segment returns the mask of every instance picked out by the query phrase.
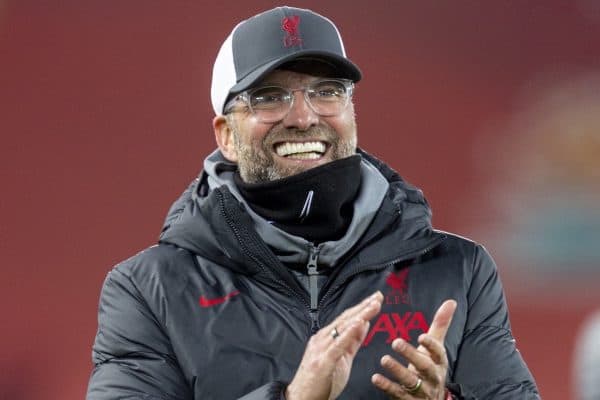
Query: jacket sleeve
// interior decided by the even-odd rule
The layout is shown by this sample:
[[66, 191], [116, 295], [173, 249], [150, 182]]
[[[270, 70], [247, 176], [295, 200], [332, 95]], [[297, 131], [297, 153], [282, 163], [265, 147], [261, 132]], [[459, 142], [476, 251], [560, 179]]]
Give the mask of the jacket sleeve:
[[242, 397], [237, 400], [285, 400], [284, 392], [287, 384], [278, 381], [274, 381], [266, 384], [262, 386]]
[[87, 395], [87, 400], [122, 399], [155, 399], [176, 400], [193, 399], [191, 392], [186, 383], [174, 356], [169, 339], [132, 281], [116, 267], [106, 278], [101, 294], [98, 315], [98, 329], [93, 348], [92, 356], [94, 367], [89, 383]]
[[[133, 281], [126, 273], [127, 261], [109, 273], [102, 288], [98, 313], [98, 329], [92, 353], [94, 367], [88, 387], [87, 400], [129, 399], [158, 400], [194, 400], [192, 385], [186, 381], [177, 361], [168, 336]], [[244, 396], [239, 400], [285, 400], [283, 395], [286, 384], [282, 382], [269, 382]]]
[[467, 317], [462, 342], [458, 352], [456, 362], [451, 380], [457, 384], [453, 386], [460, 393], [459, 398], [468, 399], [484, 399], [503, 400], [516, 399], [527, 400], [540, 398], [533, 378], [518, 350], [511, 331], [506, 301], [495, 263], [483, 247], [477, 246], [475, 250], [472, 277], [467, 294]]

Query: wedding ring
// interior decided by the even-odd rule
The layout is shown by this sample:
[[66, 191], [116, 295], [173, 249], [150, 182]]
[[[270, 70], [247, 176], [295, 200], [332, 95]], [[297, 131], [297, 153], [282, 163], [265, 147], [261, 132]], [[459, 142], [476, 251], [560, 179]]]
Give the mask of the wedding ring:
[[420, 378], [419, 377], [415, 385], [411, 387], [405, 387], [406, 392], [410, 394], [415, 394], [420, 390], [422, 383], [422, 379]]
[[333, 339], [336, 339], [339, 335], [339, 333], [336, 327], [335, 326], [331, 332], [331, 335]]

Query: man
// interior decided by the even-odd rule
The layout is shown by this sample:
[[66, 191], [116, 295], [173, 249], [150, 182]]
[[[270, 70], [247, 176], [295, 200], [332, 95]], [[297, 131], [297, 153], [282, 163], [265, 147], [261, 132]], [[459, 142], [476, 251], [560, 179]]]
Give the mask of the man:
[[511, 335], [503, 292], [493, 261], [481, 246], [459, 237], [431, 229], [430, 210], [420, 191], [404, 182], [392, 169], [358, 148], [352, 94], [361, 72], [346, 56], [339, 32], [330, 20], [308, 10], [280, 6], [239, 23], [221, 47], [214, 66], [211, 94], [215, 115], [213, 123], [218, 149], [206, 158], [202, 174], [170, 209], [159, 243], [115, 267], [104, 282], [99, 311], [99, 327], [93, 351], [94, 368], [87, 399], [132, 398], [155, 399], [476, 399], [538, 399], [537, 389]]
[[600, 399], [600, 388], [597, 383], [600, 375], [600, 350], [597, 345], [600, 340], [600, 311], [596, 311], [587, 317], [583, 325], [578, 330], [577, 338], [573, 356], [574, 362], [572, 372], [573, 372], [574, 392], [576, 400], [596, 400]]

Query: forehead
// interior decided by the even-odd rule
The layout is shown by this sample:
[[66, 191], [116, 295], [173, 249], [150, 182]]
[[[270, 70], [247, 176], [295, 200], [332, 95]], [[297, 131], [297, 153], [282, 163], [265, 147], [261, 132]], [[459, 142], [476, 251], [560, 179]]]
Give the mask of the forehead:
[[323, 78], [322, 76], [317, 76], [298, 72], [276, 69], [268, 74], [254, 86], [274, 85], [288, 87], [297, 87], [302, 86]]

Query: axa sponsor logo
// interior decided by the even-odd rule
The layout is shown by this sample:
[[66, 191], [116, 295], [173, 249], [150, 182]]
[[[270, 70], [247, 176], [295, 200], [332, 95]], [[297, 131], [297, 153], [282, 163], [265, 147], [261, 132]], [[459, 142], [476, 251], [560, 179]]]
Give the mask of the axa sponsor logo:
[[375, 337], [385, 338], [385, 343], [389, 344], [397, 338], [401, 338], [405, 340], [409, 341], [413, 332], [417, 335], [428, 331], [429, 326], [423, 313], [419, 311], [410, 311], [402, 314], [398, 313], [381, 313], [369, 331], [362, 345], [367, 347]]

